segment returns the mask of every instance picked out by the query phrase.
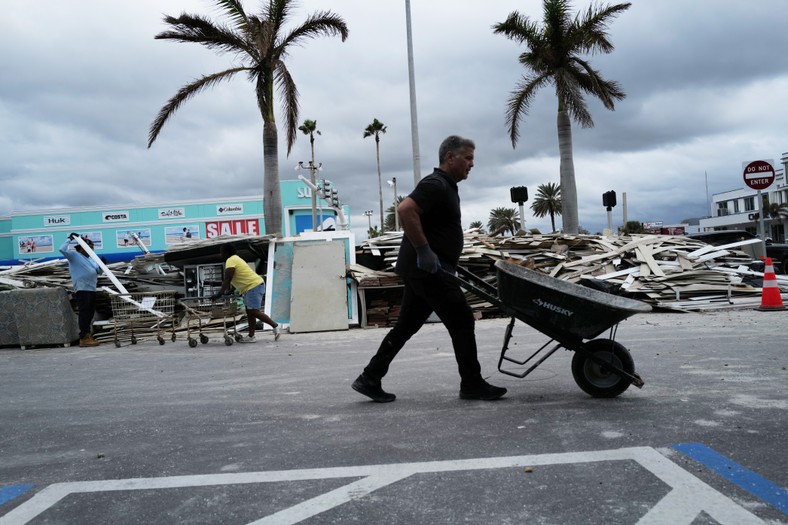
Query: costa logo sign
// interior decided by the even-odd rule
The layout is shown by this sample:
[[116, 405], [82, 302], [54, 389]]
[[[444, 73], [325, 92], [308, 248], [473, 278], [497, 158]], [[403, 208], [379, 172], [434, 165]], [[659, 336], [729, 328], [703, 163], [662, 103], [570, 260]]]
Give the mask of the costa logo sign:
[[130, 220], [128, 211], [113, 211], [111, 212], [104, 212], [102, 218], [103, 222], [107, 223], [114, 222], [127, 222]]

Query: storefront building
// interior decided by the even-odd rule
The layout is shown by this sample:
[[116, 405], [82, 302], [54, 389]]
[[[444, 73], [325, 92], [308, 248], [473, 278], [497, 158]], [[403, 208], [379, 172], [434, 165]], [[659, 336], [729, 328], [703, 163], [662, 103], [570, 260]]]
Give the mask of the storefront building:
[[[263, 201], [258, 195], [241, 197], [184, 201], [139, 205], [106, 205], [90, 207], [12, 212], [10, 216], [0, 218], [0, 266], [17, 265], [31, 260], [43, 261], [62, 257], [58, 249], [72, 231], [92, 240], [97, 254], [109, 262], [125, 261], [133, 259], [145, 250], [152, 252], [166, 251], [169, 245], [232, 234], [265, 235], [265, 227]], [[280, 182], [283, 209], [282, 226], [284, 236], [294, 236], [306, 230], [313, 230], [311, 208], [311, 189], [299, 180], [289, 180]], [[335, 211], [326, 205], [317, 207], [319, 230], [337, 229]]]

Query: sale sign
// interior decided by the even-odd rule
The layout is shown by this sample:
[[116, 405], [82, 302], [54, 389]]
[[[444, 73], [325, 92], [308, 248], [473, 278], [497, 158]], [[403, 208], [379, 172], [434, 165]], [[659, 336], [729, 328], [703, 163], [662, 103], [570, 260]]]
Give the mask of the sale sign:
[[241, 234], [254, 235], [259, 235], [259, 223], [257, 219], [245, 219], [247, 220], [221, 221], [206, 222], [205, 225], [207, 238], [217, 237], [221, 235], [237, 235]]

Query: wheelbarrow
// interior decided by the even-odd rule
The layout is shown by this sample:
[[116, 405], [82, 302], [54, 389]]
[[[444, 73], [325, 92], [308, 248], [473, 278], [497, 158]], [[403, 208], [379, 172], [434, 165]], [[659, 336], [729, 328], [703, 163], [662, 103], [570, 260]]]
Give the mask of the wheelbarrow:
[[[507, 326], [498, 364], [498, 370], [505, 375], [524, 378], [558, 350], [564, 348], [574, 352], [571, 367], [574, 380], [582, 390], [593, 397], [612, 398], [622, 393], [631, 385], [641, 388], [645, 383], [635, 371], [634, 362], [629, 351], [615, 340], [618, 324], [632, 315], [651, 311], [651, 306], [641, 301], [614, 295], [550, 276], [504, 260], [495, 262], [497, 277], [497, 287], [461, 267], [456, 268], [458, 275], [442, 270], [466, 290], [490, 302], [512, 319]], [[515, 324], [517, 318], [551, 339], [526, 359], [520, 360], [507, 355]], [[596, 338], [607, 330], [607, 338]]]

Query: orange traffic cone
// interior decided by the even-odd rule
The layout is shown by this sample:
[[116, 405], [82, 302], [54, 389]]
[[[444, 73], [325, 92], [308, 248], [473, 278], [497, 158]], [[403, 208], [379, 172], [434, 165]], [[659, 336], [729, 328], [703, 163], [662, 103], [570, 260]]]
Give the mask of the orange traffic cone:
[[774, 311], [787, 310], [783, 304], [779, 288], [777, 282], [771, 257], [765, 258], [765, 265], [762, 289], [762, 301], [761, 306], [756, 310], [765, 311]]

